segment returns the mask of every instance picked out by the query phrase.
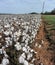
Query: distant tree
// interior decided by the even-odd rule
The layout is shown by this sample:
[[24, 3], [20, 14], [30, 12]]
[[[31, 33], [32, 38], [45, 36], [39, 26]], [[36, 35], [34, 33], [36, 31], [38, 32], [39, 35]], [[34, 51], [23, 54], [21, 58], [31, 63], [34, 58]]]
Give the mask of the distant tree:
[[47, 12], [47, 10], [44, 14], [48, 15], [52, 13], [51, 12]]
[[47, 11], [44, 13], [41, 14], [50, 15], [55, 15], [55, 8], [50, 12]]
[[35, 12], [34, 12], [29, 13], [32, 14], [39, 14]]
[[51, 12], [51, 14], [53, 14], [54, 16], [55, 12], [55, 7]]
[[[43, 13], [42, 11], [41, 14], [46, 15], [55, 15], [55, 8], [50, 12], [46, 11], [46, 12]], [[35, 12], [30, 12], [32, 13], [28, 13], [31, 14], [39, 14]]]

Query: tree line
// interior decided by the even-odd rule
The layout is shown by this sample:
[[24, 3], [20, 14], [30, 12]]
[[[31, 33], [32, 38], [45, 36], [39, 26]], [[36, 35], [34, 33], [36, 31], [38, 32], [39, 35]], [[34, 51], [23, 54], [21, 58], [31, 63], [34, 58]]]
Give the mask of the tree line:
[[46, 12], [40, 14], [42, 14], [49, 15], [47, 14], [51, 15], [55, 15], [55, 8], [50, 12], [46, 11]]

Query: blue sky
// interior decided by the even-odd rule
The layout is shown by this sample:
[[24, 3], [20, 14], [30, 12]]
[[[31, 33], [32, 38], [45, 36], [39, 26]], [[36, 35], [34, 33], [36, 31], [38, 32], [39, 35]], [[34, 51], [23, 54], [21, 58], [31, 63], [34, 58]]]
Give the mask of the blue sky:
[[[37, 12], [41, 12], [42, 11], [42, 7], [43, 3], [44, 0], [0, 0], [0, 13], [17, 13], [15, 14], [19, 13], [17, 14], [21, 13], [19, 14], [24, 13]], [[44, 11], [51, 11], [55, 6], [55, 0], [45, 0], [45, 6]]]

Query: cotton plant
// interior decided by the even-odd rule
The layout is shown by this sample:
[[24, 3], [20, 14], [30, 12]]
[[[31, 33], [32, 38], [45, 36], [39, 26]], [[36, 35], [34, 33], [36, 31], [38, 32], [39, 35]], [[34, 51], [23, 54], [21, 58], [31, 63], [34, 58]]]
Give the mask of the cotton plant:
[[[24, 65], [35, 65], [28, 62], [33, 57], [33, 51], [34, 53], [38, 53], [34, 51], [34, 50], [30, 48], [30, 46], [29, 45], [32, 44], [37, 33], [38, 30], [40, 25], [40, 22], [38, 22], [37, 18], [35, 16], [31, 16], [31, 15], [30, 16], [29, 15], [28, 16], [26, 16], [26, 21], [25, 19], [24, 16], [19, 17], [19, 16], [11, 17], [10, 19], [9, 17], [6, 17], [3, 19], [3, 23], [0, 29], [1, 29], [1, 33], [3, 33], [4, 36], [6, 36], [4, 37], [6, 39], [4, 41], [5, 46], [4, 47], [5, 47], [5, 49], [7, 48], [10, 48], [11, 46], [14, 46], [14, 49], [12, 49], [16, 51], [17, 50], [17, 54], [19, 51], [22, 51], [24, 53], [20, 54], [20, 56], [18, 57], [18, 62], [24, 64]], [[9, 59], [7, 57], [9, 57], [8, 54], [6, 52], [3, 47], [3, 50], [2, 49], [0, 49], [0, 54], [4, 54], [4, 58], [3, 58], [2, 63], [4, 65], [6, 64], [6, 65], [9, 64]], [[2, 39], [3, 37], [1, 34], [0, 37]], [[41, 48], [41, 45], [39, 45], [39, 48]], [[33, 59], [32, 63], [35, 60]], [[27, 18], [27, 17], [29, 17]], [[15, 41], [13, 42], [13, 41]], [[16, 42], [14, 43], [14, 42]], [[1, 42], [2, 43], [2, 42]], [[37, 45], [36, 45], [37, 46]], [[15, 54], [14, 54], [15, 55]], [[6, 60], [6, 61], [5, 61]]]

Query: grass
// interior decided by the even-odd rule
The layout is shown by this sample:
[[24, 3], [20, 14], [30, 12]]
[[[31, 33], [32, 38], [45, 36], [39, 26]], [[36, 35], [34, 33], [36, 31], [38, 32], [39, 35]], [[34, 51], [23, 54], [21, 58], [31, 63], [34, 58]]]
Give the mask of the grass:
[[45, 21], [50, 24], [53, 25], [51, 24], [55, 24], [55, 15], [45, 15], [43, 16]]
[[55, 30], [55, 15], [43, 15], [43, 17], [44, 21], [47, 23], [47, 27], [48, 26], [50, 30]]
[[55, 15], [43, 15], [42, 17], [44, 21], [45, 25], [45, 28], [47, 32], [46, 33], [46, 38], [48, 38], [50, 42], [54, 43], [55, 45]]

